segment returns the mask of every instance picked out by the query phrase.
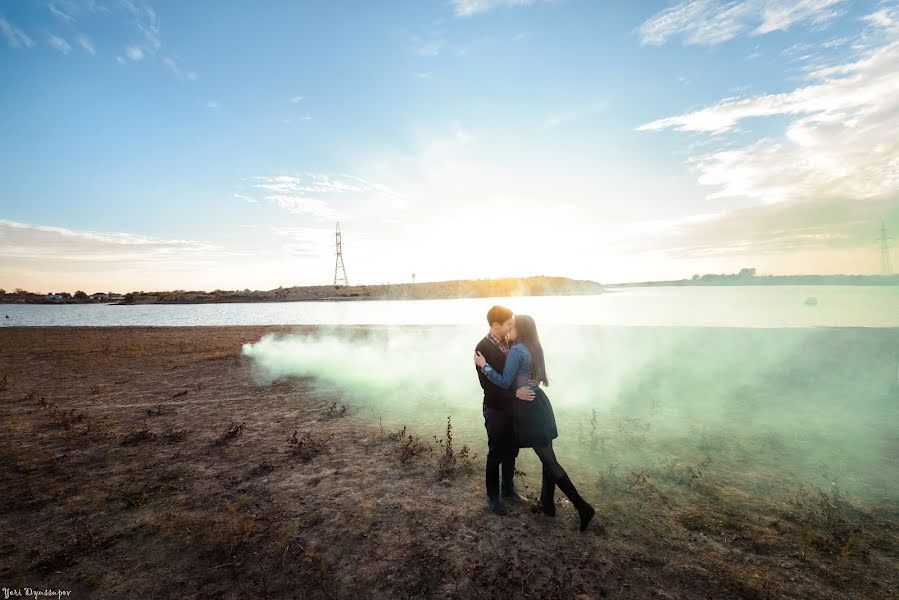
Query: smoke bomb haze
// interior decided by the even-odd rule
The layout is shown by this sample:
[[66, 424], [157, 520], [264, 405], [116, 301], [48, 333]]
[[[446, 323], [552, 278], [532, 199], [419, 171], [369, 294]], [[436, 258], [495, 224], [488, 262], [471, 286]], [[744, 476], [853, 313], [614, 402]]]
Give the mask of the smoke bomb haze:
[[[554, 445], [565, 468], [590, 476], [647, 468], [658, 475], [676, 476], [680, 469], [701, 464], [708, 477], [717, 477], [750, 491], [788, 495], [802, 484], [828, 489], [836, 483], [843, 492], [870, 501], [894, 503], [899, 497], [899, 438], [895, 425], [899, 420], [899, 340], [895, 330], [854, 328], [779, 329], [643, 327], [576, 327], [553, 325], [540, 329], [551, 384], [546, 390], [555, 410], [560, 434]], [[285, 377], [311, 378], [318, 389], [348, 403], [364, 417], [394, 429], [406, 425], [426, 439], [441, 432], [451, 414], [459, 442], [470, 444], [482, 459], [486, 452], [480, 390], [472, 360], [473, 348], [485, 332], [481, 327], [426, 327], [334, 328], [286, 335], [272, 334], [243, 347], [243, 353], [255, 361], [260, 385]], [[522, 470], [539, 474], [539, 463], [529, 450], [522, 450]]]

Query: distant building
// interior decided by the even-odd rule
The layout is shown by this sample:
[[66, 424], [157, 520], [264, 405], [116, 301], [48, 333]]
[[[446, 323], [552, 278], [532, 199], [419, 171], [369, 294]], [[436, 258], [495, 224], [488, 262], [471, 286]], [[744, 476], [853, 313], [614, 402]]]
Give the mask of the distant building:
[[93, 300], [99, 301], [103, 300], [107, 300], [111, 297], [108, 293], [102, 292], [96, 292], [98, 293], [91, 294], [90, 297]]
[[71, 294], [66, 292], [58, 292], [53, 294], [53, 298], [58, 300], [71, 299]]

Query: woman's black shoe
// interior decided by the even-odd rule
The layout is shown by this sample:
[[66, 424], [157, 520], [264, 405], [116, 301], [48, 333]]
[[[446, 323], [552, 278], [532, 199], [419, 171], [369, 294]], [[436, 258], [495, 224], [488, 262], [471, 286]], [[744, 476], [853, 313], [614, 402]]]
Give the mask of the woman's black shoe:
[[567, 474], [557, 482], [559, 488], [569, 499], [578, 511], [580, 519], [580, 531], [584, 532], [595, 514], [595, 509], [582, 498], [578, 493], [572, 482], [571, 482]]
[[554, 517], [556, 513], [555, 505], [553, 504], [545, 505], [539, 502], [535, 502], [531, 507], [531, 512], [536, 514], [537, 513], [542, 513], [548, 515], [546, 516]]
[[587, 504], [584, 509], [578, 509], [580, 520], [580, 531], [584, 532], [595, 514], [595, 509], [591, 505]]

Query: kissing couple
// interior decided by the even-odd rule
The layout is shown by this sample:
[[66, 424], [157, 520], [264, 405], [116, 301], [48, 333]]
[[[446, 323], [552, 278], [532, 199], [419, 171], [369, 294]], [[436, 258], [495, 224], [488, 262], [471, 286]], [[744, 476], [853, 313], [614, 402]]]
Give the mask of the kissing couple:
[[[483, 415], [488, 438], [488, 451], [486, 461], [486, 487], [489, 507], [495, 514], [504, 515], [509, 513], [504, 502], [523, 504], [525, 500], [517, 493], [514, 486], [515, 462], [520, 448], [532, 448], [542, 463], [542, 483], [539, 501], [531, 510], [555, 517], [554, 495], [556, 486], [567, 496], [577, 510], [580, 518], [580, 531], [584, 531], [595, 514], [594, 508], [581, 497], [557, 460], [552, 447], [552, 440], [558, 437], [552, 406], [540, 385], [549, 386], [543, 353], [534, 319], [526, 315], [514, 315], [510, 309], [497, 305], [488, 310], [487, 319], [490, 329], [486, 336], [477, 344], [474, 360], [483, 394]], [[502, 486], [500, 490], [500, 466], [502, 473]]]

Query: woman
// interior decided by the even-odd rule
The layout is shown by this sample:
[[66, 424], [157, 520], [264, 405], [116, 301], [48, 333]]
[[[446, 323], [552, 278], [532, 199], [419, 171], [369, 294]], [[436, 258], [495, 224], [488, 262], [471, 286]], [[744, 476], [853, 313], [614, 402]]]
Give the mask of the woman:
[[532, 447], [543, 464], [539, 509], [549, 516], [555, 516], [554, 493], [556, 485], [566, 495], [578, 511], [580, 519], [580, 531], [584, 531], [595, 514], [595, 509], [580, 496], [564, 470], [556, 459], [552, 447], [552, 440], [558, 436], [550, 401], [538, 384], [549, 385], [546, 372], [543, 352], [533, 318], [527, 315], [515, 315], [512, 328], [509, 334], [509, 341], [514, 342], [507, 355], [504, 369], [501, 374], [488, 364], [481, 353], [477, 352], [474, 359], [477, 366], [491, 382], [505, 389], [516, 389], [523, 386], [529, 386], [535, 391], [535, 398], [529, 401], [514, 399], [514, 432], [519, 447]]

